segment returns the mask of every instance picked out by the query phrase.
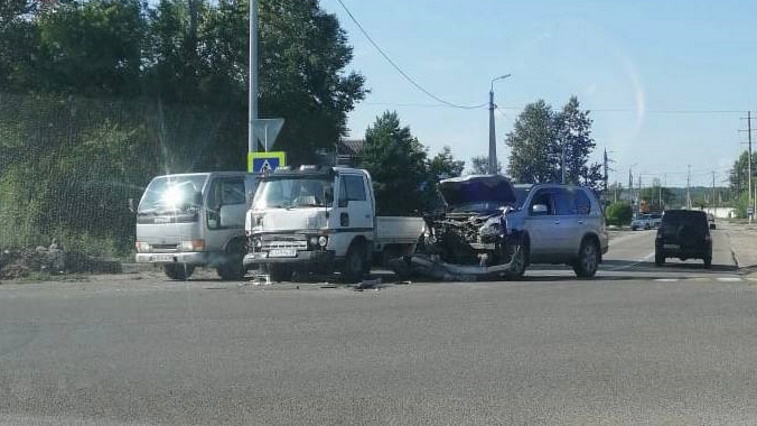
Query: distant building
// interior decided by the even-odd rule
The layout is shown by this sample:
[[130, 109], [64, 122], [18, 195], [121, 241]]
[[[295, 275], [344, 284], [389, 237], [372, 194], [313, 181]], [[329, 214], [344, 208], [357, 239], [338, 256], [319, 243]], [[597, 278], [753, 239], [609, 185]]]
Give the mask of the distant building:
[[317, 153], [320, 158], [320, 163], [324, 165], [337, 166], [347, 166], [356, 167], [359, 163], [365, 144], [365, 140], [361, 139], [342, 139], [338, 141], [333, 149], [329, 149], [323, 148], [318, 150]]

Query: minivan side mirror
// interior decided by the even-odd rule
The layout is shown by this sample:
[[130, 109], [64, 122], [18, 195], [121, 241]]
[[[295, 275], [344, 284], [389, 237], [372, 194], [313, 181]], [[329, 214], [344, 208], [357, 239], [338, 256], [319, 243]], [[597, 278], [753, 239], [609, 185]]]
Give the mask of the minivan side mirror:
[[193, 198], [193, 203], [197, 206], [201, 206], [203, 202], [202, 197], [202, 193], [200, 192], [195, 192]]
[[537, 204], [532, 206], [532, 213], [535, 215], [543, 215], [547, 214], [548, 210], [548, 209], [547, 205], [541, 204]]
[[134, 204], [134, 199], [132, 198], [128, 198], [128, 206], [129, 210], [131, 213], [135, 213], [136, 211]]

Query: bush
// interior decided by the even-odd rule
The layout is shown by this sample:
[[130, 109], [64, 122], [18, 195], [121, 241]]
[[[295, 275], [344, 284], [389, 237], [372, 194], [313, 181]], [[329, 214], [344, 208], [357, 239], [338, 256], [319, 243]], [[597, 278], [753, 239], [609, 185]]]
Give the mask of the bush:
[[633, 210], [630, 204], [622, 202], [617, 202], [609, 205], [606, 211], [607, 223], [610, 225], [622, 226], [623, 225], [628, 225], [631, 223], [633, 216]]

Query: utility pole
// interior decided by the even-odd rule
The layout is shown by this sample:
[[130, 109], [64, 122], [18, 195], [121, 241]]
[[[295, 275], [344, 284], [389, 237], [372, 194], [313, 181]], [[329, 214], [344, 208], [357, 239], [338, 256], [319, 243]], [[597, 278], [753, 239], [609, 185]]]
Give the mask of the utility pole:
[[710, 206], [711, 207], [711, 211], [714, 216], [714, 206], [716, 202], [716, 198], [715, 179], [715, 171], [713, 171], [712, 174], [712, 192]]
[[495, 108], [494, 99], [493, 85], [495, 81], [505, 79], [511, 76], [511, 74], [506, 74], [492, 79], [490, 84], [489, 101], [489, 145], [488, 168], [488, 172], [491, 174], [496, 174], [498, 164], [496, 150], [496, 144], [495, 125], [494, 112]]
[[690, 177], [691, 175], [690, 171], [691, 169], [691, 165], [688, 165], [687, 182], [687, 208], [690, 210], [692, 206], [691, 205], [690, 185]]
[[257, 142], [254, 136], [254, 123], [258, 116], [258, 88], [259, 84], [258, 75], [258, 9], [257, 0], [249, 0], [249, 58], [248, 119], [248, 153], [257, 152]]
[[604, 173], [603, 177], [604, 183], [604, 190], [606, 194], [608, 191], [608, 167], [609, 169], [608, 162], [609, 162], [606, 147], [604, 150], [604, 159], [603, 163], [604, 169]]
[[[752, 131], [751, 120], [751, 111], [747, 111], [747, 117], [741, 120], [747, 120], [747, 127], [746, 131], [748, 136], [748, 199], [748, 205], [752, 210], [753, 214], [749, 215], [749, 222], [751, 223], [755, 212], [753, 203], [752, 190], [752, 139], [751, 135]], [[757, 197], [754, 198], [757, 200]]]

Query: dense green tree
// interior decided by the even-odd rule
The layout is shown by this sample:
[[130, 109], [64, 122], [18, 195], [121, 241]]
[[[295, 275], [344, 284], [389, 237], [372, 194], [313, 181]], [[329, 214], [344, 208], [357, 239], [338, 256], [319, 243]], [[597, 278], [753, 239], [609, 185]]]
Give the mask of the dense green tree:
[[[488, 174], [488, 156], [474, 156], [471, 160], [471, 167], [470, 174]], [[502, 164], [498, 160], [497, 165], [497, 173], [501, 173], [502, 169]]]
[[417, 210], [424, 210], [426, 200], [423, 184], [428, 176], [426, 151], [416, 138], [412, 136], [409, 126], [401, 126], [399, 118], [396, 112], [385, 112], [382, 116], [378, 117], [374, 124], [366, 130], [366, 142], [360, 165], [371, 173], [377, 201], [377, 214], [410, 214]]
[[309, 162], [313, 160], [317, 148], [331, 147], [346, 131], [347, 112], [353, 109], [356, 102], [365, 98], [364, 77], [356, 72], [347, 73], [344, 69], [353, 58], [352, 47], [348, 45], [346, 35], [335, 15], [326, 13], [319, 6], [317, 0], [269, 0], [260, 2], [261, 77], [260, 110], [263, 117], [284, 117], [287, 121], [277, 142], [277, 149], [288, 151], [292, 162]]
[[447, 178], [460, 176], [465, 168], [465, 161], [461, 160], [455, 160], [451, 152], [451, 148], [448, 146], [444, 146], [441, 152], [440, 152], [428, 161], [428, 168], [429, 176], [432, 182]]
[[607, 221], [608, 225], [623, 226], [631, 223], [633, 216], [633, 209], [631, 205], [625, 202], [614, 202], [607, 207], [606, 212]]
[[517, 119], [512, 130], [506, 137], [506, 144], [511, 150], [508, 173], [514, 181], [524, 183], [534, 183], [557, 182], [559, 173], [559, 155], [556, 140], [557, 134], [553, 110], [545, 101], [540, 100], [527, 105]]
[[516, 182], [531, 183], [562, 182], [564, 167], [565, 183], [587, 185], [597, 191], [602, 189], [603, 177], [600, 163], [589, 164], [589, 157], [596, 145], [591, 135], [592, 122], [588, 111], [581, 110], [579, 100], [573, 95], [560, 112], [553, 111], [552, 107], [542, 100], [527, 105], [517, 119], [513, 130], [507, 136], [505, 142], [511, 151], [508, 173]]
[[29, 15], [36, 11], [36, 3], [30, 0], [2, 0], [0, 4], [0, 91], [19, 91], [29, 86], [31, 78], [34, 74], [34, 60], [38, 52], [38, 37], [34, 23], [28, 19]]
[[[749, 155], [747, 151], [743, 151], [740, 155], [731, 168], [729, 176], [729, 187], [734, 194], [739, 194], [748, 191], [749, 183], [748, 175], [749, 167]], [[753, 184], [755, 183], [754, 176], [757, 175], [757, 155], [753, 155], [751, 159], [752, 163], [751, 167], [752, 173]]]
[[143, 44], [146, 26], [142, 14], [142, 6], [139, 0], [90, 0], [85, 2], [59, 2], [56, 7], [41, 11], [37, 22], [39, 34], [39, 54], [38, 69], [35, 90], [91, 96], [138, 95], [141, 91], [139, 86]]
[[589, 110], [580, 110], [580, 104], [576, 96], [572, 96], [560, 112], [556, 114], [554, 118], [556, 129], [556, 135], [559, 154], [565, 160], [561, 160], [561, 168], [565, 167], [565, 183], [588, 185], [595, 189], [599, 189], [603, 179], [600, 163], [589, 164], [589, 156], [597, 145], [591, 135], [591, 126], [593, 121], [589, 116]]
[[655, 179], [652, 186], [644, 188], [640, 191], [639, 196], [640, 199], [645, 201], [650, 211], [659, 212], [663, 211], [674, 203], [675, 195], [670, 189], [662, 186], [659, 179]]

